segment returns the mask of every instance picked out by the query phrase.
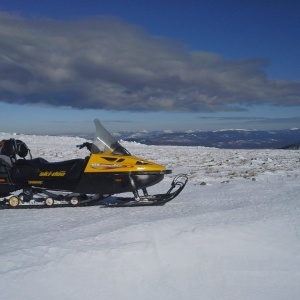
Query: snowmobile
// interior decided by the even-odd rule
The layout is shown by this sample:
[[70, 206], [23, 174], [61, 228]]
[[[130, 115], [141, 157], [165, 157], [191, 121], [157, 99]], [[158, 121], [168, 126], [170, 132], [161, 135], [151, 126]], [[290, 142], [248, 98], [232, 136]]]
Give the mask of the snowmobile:
[[[81, 159], [74, 159], [57, 162], [50, 162], [41, 157], [33, 158], [27, 145], [22, 140], [10, 139], [5, 141], [0, 154], [0, 202], [3, 207], [9, 207], [40, 206], [44, 207], [90, 205], [98, 202], [105, 206], [120, 206], [163, 205], [177, 196], [184, 188], [188, 180], [186, 174], [179, 174], [174, 178], [170, 188], [165, 194], [148, 195], [147, 188], [163, 181], [164, 175], [172, 173], [163, 166], [144, 159], [132, 156], [103, 126], [98, 119], [94, 120], [96, 130], [93, 142], [86, 142], [77, 146], [81, 149], [85, 147], [89, 150], [90, 155]], [[114, 199], [111, 195], [128, 192], [132, 193], [133, 197], [118, 197]], [[139, 195], [141, 190], [143, 194]]]

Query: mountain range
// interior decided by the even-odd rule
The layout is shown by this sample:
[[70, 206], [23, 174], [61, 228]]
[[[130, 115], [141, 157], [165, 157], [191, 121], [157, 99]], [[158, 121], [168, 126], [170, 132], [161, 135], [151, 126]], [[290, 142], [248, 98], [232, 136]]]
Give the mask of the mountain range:
[[180, 131], [150, 131], [152, 132], [142, 131], [137, 132], [129, 131], [125, 131], [115, 132], [114, 135], [117, 139], [127, 141], [132, 141], [149, 145], [166, 145], [189, 146], [197, 146], [212, 147], [226, 149], [272, 149], [276, 148], [293, 149], [299, 149], [300, 141], [300, 128], [292, 128], [294, 129], [278, 130], [267, 130], [269, 131], [256, 130], [227, 129], [216, 131], [202, 131], [198, 130]]

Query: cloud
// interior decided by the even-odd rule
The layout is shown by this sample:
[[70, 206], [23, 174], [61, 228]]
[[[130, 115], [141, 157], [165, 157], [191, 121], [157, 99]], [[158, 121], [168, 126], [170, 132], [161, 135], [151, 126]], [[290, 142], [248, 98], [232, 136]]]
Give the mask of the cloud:
[[179, 43], [158, 37], [150, 36], [140, 28], [117, 19], [107, 18], [96, 18], [72, 21], [61, 21], [50, 19], [25, 19], [19, 16], [1, 12], [0, 17], [0, 101], [19, 104], [38, 103], [55, 106], [66, 106], [82, 109], [89, 108], [115, 110], [146, 111], [216, 111], [239, 110], [241, 106], [268, 104], [288, 106], [300, 105], [300, 82], [293, 82], [268, 79], [263, 69], [268, 65], [265, 60], [253, 59], [228, 61], [213, 53], [201, 52], [189, 52]]

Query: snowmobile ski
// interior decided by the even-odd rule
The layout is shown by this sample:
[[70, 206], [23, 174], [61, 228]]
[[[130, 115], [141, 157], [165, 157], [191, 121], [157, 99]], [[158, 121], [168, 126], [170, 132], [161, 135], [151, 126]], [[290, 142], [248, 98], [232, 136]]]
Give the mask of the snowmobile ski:
[[187, 174], [178, 174], [173, 180], [170, 189], [164, 194], [148, 195], [146, 190], [144, 190], [144, 196], [132, 197], [118, 197], [112, 200], [108, 199], [103, 202], [101, 200], [101, 204], [110, 207], [122, 207], [145, 206], [161, 206], [172, 200], [179, 195], [184, 188], [188, 180]]

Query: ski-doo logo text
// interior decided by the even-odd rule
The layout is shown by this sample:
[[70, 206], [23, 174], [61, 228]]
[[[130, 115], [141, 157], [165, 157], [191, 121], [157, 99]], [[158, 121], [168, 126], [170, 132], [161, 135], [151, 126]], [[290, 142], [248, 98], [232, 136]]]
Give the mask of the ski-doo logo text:
[[42, 177], [62, 177], [66, 175], [66, 171], [43, 171], [45, 172], [40, 172], [39, 176]]

